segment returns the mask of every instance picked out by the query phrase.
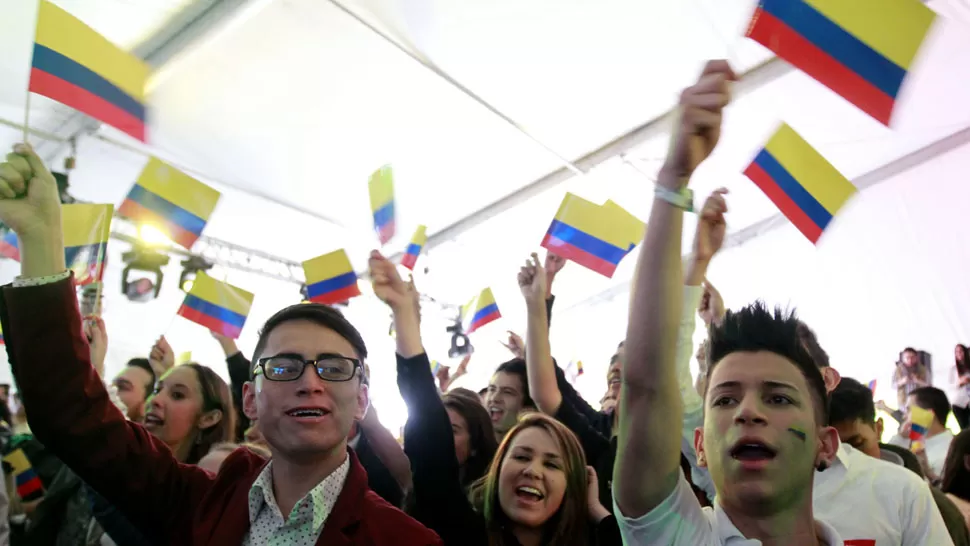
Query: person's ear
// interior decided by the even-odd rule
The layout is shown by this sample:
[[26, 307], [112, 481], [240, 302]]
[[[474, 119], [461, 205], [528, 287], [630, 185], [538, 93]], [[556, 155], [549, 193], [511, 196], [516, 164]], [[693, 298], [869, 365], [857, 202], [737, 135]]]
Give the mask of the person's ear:
[[258, 378], [254, 381], [248, 381], [243, 384], [243, 412], [250, 421], [255, 421], [258, 415], [256, 402], [257, 386], [256, 382], [262, 379]]
[[223, 414], [222, 410], [216, 409], [205, 413], [200, 417], [198, 427], [201, 430], [206, 430], [218, 424], [222, 420]]
[[696, 427], [694, 433], [694, 446], [697, 459], [697, 465], [701, 468], [707, 468], [706, 454], [704, 446], [704, 436], [702, 427]]
[[875, 429], [878, 441], [880, 442], [882, 441], [882, 437], [884, 430], [884, 422], [881, 417], [876, 420], [875, 425]]
[[357, 395], [357, 407], [355, 413], [355, 419], [359, 421], [363, 419], [367, 412], [369, 405], [369, 392], [367, 384], [361, 383]]
[[815, 463], [815, 467], [820, 470], [823, 470], [831, 465], [831, 461], [835, 459], [841, 442], [837, 430], [833, 427], [827, 426], [819, 428]]
[[827, 394], [831, 394], [841, 381], [841, 376], [839, 372], [831, 366], [828, 366], [821, 369], [822, 374], [824, 381]]

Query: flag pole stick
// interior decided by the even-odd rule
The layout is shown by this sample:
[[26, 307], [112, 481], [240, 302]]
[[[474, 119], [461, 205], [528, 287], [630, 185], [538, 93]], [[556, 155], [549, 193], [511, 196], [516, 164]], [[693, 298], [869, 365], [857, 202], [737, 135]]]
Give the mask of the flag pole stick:
[[26, 95], [25, 110], [23, 128], [23, 141], [25, 144], [29, 144], [28, 137], [29, 139], [29, 122], [31, 102], [31, 93], [29, 89]]

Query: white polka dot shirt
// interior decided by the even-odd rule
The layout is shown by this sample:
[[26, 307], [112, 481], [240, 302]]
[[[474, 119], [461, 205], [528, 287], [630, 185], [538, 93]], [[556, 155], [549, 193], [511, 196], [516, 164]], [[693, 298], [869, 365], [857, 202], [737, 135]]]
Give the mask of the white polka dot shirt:
[[249, 512], [250, 528], [243, 541], [243, 546], [314, 546], [343, 488], [350, 469], [350, 457], [348, 456], [344, 463], [307, 493], [294, 507], [288, 517], [284, 519], [277, 504], [273, 490], [271, 469], [272, 461], [267, 465], [254, 482], [249, 492]]

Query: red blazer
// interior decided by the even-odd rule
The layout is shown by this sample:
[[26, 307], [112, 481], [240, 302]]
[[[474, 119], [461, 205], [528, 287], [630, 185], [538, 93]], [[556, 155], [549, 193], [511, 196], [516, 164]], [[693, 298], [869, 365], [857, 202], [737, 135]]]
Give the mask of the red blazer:
[[[0, 291], [0, 319], [10, 363], [34, 435], [91, 487], [119, 509], [138, 528], [161, 544], [239, 546], [249, 528], [248, 491], [267, 461], [246, 449], [239, 449], [228, 457], [218, 475], [214, 476], [194, 466], [177, 463], [170, 450], [138, 424], [129, 422], [110, 401], [103, 382], [90, 363], [88, 345], [83, 336], [73, 279], [36, 287], [3, 287]], [[346, 483], [316, 543], [321, 546], [420, 546], [443, 545], [438, 536], [368, 490], [366, 473], [351, 450], [351, 465]]]

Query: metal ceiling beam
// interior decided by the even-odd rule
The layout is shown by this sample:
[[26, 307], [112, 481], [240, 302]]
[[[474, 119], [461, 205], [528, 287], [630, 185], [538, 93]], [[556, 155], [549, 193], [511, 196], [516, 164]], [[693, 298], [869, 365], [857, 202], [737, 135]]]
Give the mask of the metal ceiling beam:
[[[478, 226], [493, 217], [523, 203], [536, 196], [564, 183], [576, 175], [571, 169], [563, 167], [552, 172], [429, 236], [424, 249], [429, 250], [462, 234]], [[610, 159], [623, 154], [655, 137], [669, 133], [676, 110], [672, 109], [571, 162], [582, 171], [587, 172]], [[736, 100], [771, 83], [792, 72], [793, 68], [788, 64], [777, 58], [772, 58], [742, 73], [732, 90], [732, 99]], [[401, 252], [391, 258], [397, 262], [402, 256]]]
[[[903, 156], [856, 178], [851, 182], [861, 191], [880, 184], [896, 176], [944, 155], [963, 146], [970, 145], [970, 127], [966, 127], [910, 153]], [[789, 223], [786, 217], [779, 212], [769, 217], [729, 234], [722, 246], [722, 250], [741, 246], [754, 239]], [[632, 279], [617, 284], [601, 292], [566, 307], [563, 312], [600, 301], [607, 301], [630, 290]], [[684, 261], [689, 258], [689, 254], [683, 256]]]

